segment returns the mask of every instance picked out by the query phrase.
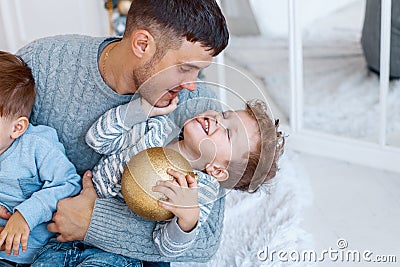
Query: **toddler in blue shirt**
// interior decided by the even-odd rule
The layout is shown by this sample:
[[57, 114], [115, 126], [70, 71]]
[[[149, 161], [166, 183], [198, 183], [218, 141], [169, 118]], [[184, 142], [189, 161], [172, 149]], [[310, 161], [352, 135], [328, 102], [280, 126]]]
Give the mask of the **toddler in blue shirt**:
[[51, 220], [53, 212], [55, 212], [58, 200], [77, 194], [80, 190], [80, 178], [76, 171], [74, 166], [65, 155], [64, 146], [59, 142], [55, 129], [45, 126], [34, 126], [30, 124], [28, 118], [35, 100], [35, 84], [31, 70], [20, 57], [0, 50], [0, 207], [7, 210], [11, 215], [8, 220], [0, 219], [0, 248], [4, 243], [5, 250], [0, 251], [0, 265], [23, 266], [32, 263], [35, 254], [47, 241], [53, 234], [47, 231], [47, 222]]

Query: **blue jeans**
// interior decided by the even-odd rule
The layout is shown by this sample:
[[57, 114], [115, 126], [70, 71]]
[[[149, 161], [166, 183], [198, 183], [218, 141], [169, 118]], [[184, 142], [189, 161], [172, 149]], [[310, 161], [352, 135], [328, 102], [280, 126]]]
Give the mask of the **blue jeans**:
[[169, 267], [170, 265], [170, 263], [168, 262], [149, 262], [143, 261], [143, 267]]
[[20, 264], [9, 261], [4, 259], [0, 259], [0, 267], [28, 267], [31, 265], [27, 264]]
[[59, 242], [55, 239], [51, 239], [36, 255], [31, 267], [73, 267], [77, 266], [82, 267], [141, 267], [141, 261], [139, 260], [126, 257], [117, 254], [106, 252], [102, 250], [85, 244], [79, 241], [69, 242], [63, 243]]

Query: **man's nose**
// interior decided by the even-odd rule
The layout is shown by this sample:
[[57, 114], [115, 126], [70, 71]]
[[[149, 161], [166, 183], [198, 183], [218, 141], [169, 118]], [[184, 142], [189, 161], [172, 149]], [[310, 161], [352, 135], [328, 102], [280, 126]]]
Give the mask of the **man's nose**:
[[190, 91], [195, 91], [197, 87], [197, 86], [196, 82], [190, 82], [186, 83], [183, 83], [179, 86], [186, 89]]

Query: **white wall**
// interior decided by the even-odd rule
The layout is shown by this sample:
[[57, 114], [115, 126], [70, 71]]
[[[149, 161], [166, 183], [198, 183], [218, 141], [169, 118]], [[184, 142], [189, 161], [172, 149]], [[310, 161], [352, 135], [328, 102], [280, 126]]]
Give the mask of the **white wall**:
[[[74, 33], [98, 36], [103, 36], [108, 34], [108, 27], [107, 14], [104, 8], [104, 0], [0, 0], [0, 49], [14, 52], [23, 45], [35, 39], [46, 36], [59, 34]], [[261, 33], [265, 35], [287, 36], [288, 21], [287, 8], [289, 0], [248, 0], [255, 16]], [[305, 27], [317, 19], [356, 0], [294, 0], [299, 2], [302, 25]], [[236, 2], [228, 0], [226, 4], [229, 6]], [[229, 7], [231, 10], [235, 7]]]
[[[288, 30], [288, 0], [249, 0], [260, 30], [263, 35], [270, 36], [287, 36]], [[357, 0], [293, 0], [297, 2], [299, 8], [300, 20], [302, 23], [302, 27], [306, 27], [314, 22], [317, 18], [323, 17], [331, 12], [339, 9]]]
[[0, 37], [0, 49], [15, 52], [21, 47], [32, 40], [45, 36], [71, 33], [84, 34], [96, 36], [107, 35], [108, 33], [107, 14], [104, 8], [104, 1], [100, 0], [0, 0]]
[[[2, 23], [0, 22], [0, 50], [7, 50], [4, 48], [8, 48], [4, 45], [6, 45], [6, 40], [5, 36], [4, 23]], [[1, 12], [0, 14], [0, 20], [1, 22]]]

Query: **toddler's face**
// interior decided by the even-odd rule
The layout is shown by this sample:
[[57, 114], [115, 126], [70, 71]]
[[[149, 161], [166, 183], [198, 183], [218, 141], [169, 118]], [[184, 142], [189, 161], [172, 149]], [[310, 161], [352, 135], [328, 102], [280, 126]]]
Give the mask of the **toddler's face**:
[[188, 121], [185, 125], [184, 130], [184, 145], [189, 148], [199, 158], [203, 158], [208, 163], [214, 162], [226, 167], [228, 162], [235, 161], [246, 160], [250, 151], [255, 151], [259, 138], [257, 121], [244, 110], [234, 111], [228, 111], [221, 113], [211, 110], [209, 110]]
[[11, 135], [13, 128], [13, 122], [11, 119], [7, 119], [3, 117], [0, 117], [0, 155], [10, 147], [13, 141], [12, 137], [11, 139]]

